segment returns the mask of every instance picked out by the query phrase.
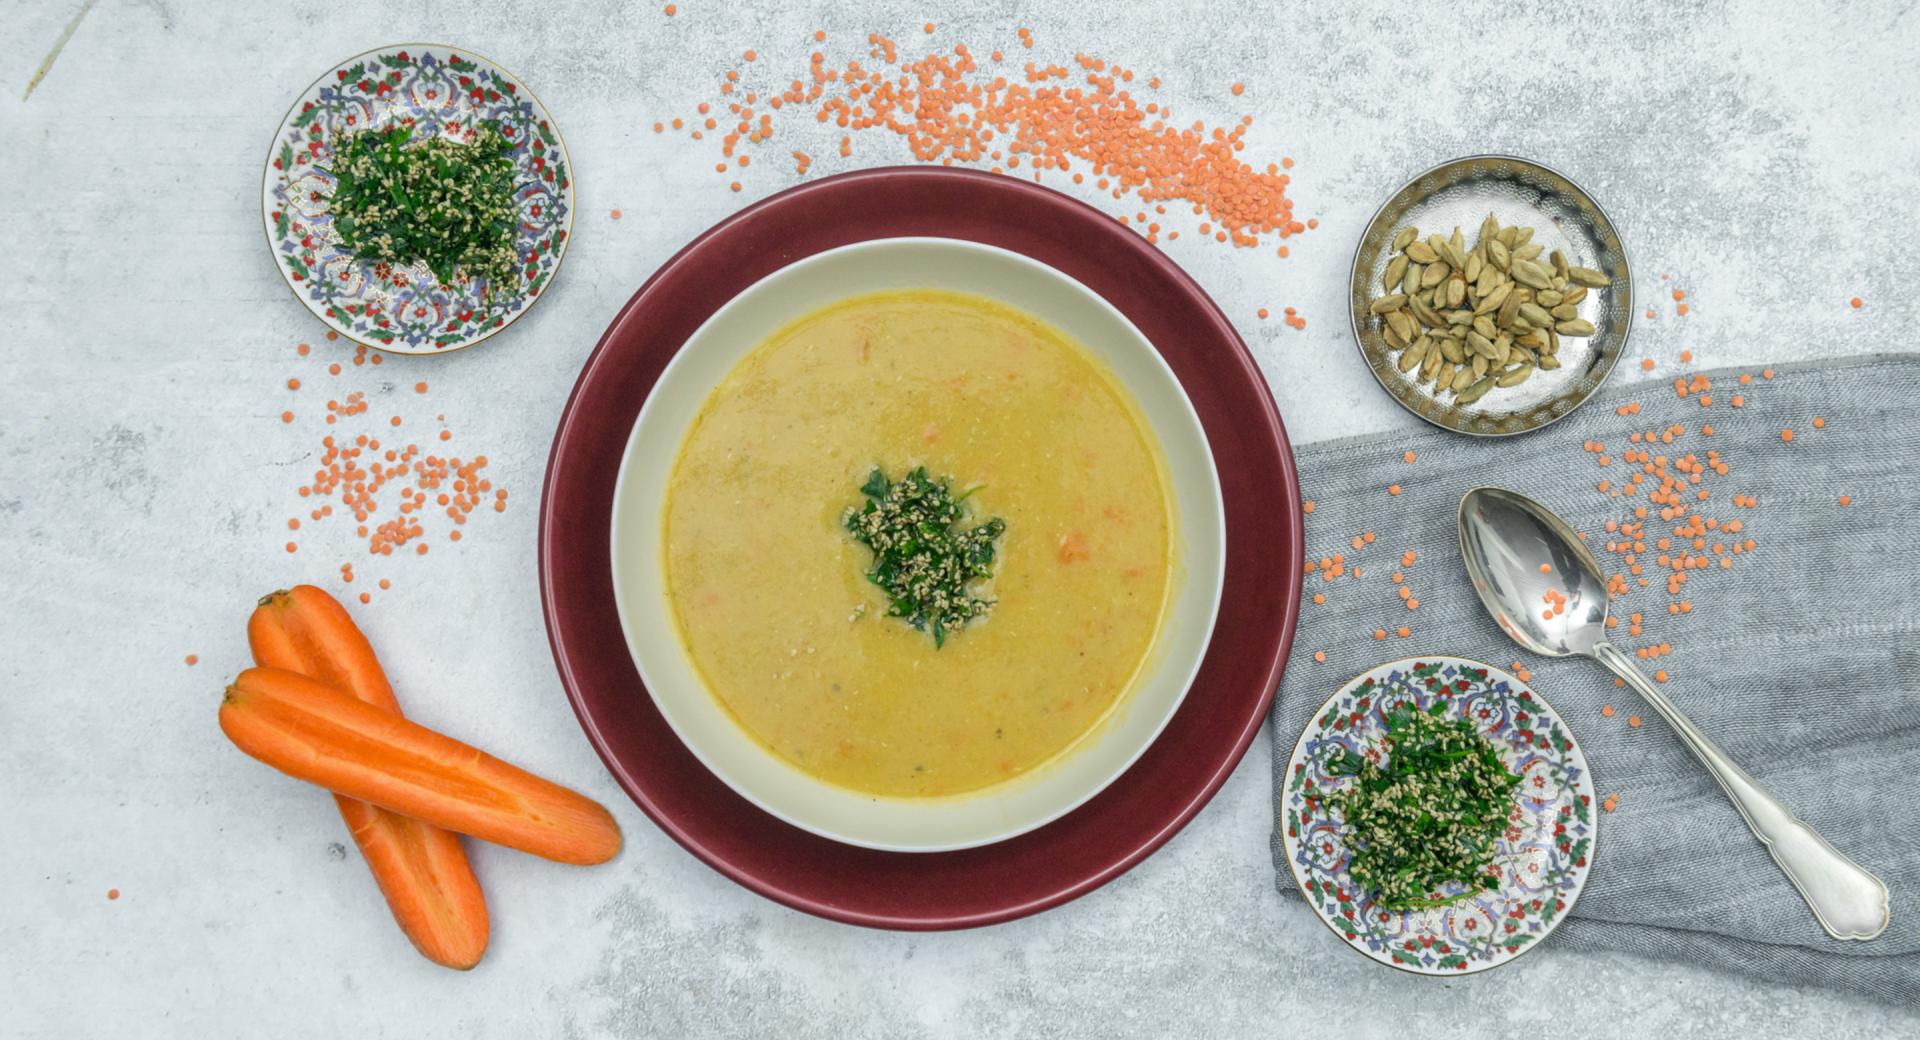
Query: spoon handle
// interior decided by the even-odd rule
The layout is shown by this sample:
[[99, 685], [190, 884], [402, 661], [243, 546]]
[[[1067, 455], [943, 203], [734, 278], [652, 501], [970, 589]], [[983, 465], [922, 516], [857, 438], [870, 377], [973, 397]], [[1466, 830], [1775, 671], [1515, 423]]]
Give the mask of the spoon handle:
[[1768, 847], [1770, 854], [1809, 905], [1822, 927], [1835, 939], [1871, 939], [1886, 929], [1890, 918], [1888, 889], [1882, 881], [1833, 847], [1731, 759], [1635, 667], [1631, 659], [1607, 642], [1596, 645], [1592, 655], [1633, 687], [1669, 722], [1678, 735], [1714, 776], [1755, 835]]

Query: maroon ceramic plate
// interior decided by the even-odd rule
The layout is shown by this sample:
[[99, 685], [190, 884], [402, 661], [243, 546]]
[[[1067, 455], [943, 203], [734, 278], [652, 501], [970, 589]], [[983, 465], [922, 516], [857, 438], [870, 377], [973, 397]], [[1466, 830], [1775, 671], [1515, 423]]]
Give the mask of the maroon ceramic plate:
[[[660, 268], [623, 307], [589, 358], [560, 420], [546, 475], [540, 530], [541, 586], [548, 632], [563, 684], [588, 737], [619, 783], [656, 824], [703, 861], [744, 886], [796, 909], [856, 925], [921, 930], [970, 927], [1010, 920], [1064, 903], [1120, 875], [1167, 841], [1204, 806], [1239, 761], [1259, 728], [1280, 678], [1296, 622], [1303, 550], [1299, 492], [1288, 442], [1263, 377], [1229, 322], [1193, 280], [1142, 238], [1085, 204], [1028, 182], [971, 171], [916, 167], [862, 171], [816, 181], [768, 198], [709, 229]], [[608, 525], [616, 477], [633, 421], [664, 366], [696, 328], [739, 291], [797, 259], [853, 242], [904, 236], [939, 236], [983, 242], [1025, 254], [1075, 278], [1124, 313], [1166, 358], [1202, 420], [1219, 470], [1228, 528], [1226, 579], [1212, 643], [1186, 700], [1151, 749], [1103, 792], [1060, 820], [1005, 842], [947, 853], [891, 853], [843, 845], [785, 824], [734, 793], [678, 741], [640, 682], [616, 614], [611, 584]]]

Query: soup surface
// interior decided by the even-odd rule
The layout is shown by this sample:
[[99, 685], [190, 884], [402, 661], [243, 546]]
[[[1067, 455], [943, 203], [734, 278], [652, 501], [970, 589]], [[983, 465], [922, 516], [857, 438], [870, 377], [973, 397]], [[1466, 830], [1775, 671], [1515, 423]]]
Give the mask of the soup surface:
[[[974, 791], [1032, 770], [1070, 748], [1116, 709], [1142, 670], [1161, 623], [1172, 579], [1174, 522], [1160, 450], [1129, 392], [1093, 356], [1042, 321], [984, 298], [918, 289], [856, 297], [803, 317], [755, 349], [714, 389], [687, 436], [668, 485], [664, 522], [667, 590], [683, 644], [712, 693], [757, 740], [810, 774], [847, 788], [885, 796], [939, 796]], [[876, 466], [894, 480], [921, 466], [965, 498], [966, 527], [1003, 519], [991, 576], [970, 587], [994, 603], [988, 613], [946, 634], [944, 644], [888, 613], [889, 594], [867, 578], [874, 554], [849, 533], [845, 518], [867, 500], [860, 489]]]

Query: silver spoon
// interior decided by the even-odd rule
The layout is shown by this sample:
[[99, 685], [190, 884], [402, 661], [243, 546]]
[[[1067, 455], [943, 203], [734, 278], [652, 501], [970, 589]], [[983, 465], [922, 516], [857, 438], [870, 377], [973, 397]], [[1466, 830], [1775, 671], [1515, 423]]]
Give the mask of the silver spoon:
[[[1476, 593], [1499, 626], [1526, 649], [1548, 656], [1584, 655], [1598, 660], [1635, 689], [1660, 713], [1713, 776], [1808, 904], [1822, 927], [1836, 939], [1870, 939], [1882, 933], [1889, 923], [1889, 894], [1885, 883], [1838, 851], [1721, 751], [1622, 652], [1607, 641], [1608, 591], [1600, 565], [1567, 523], [1533, 500], [1504, 489], [1481, 487], [1467, 493], [1460, 504], [1459, 531], [1463, 559]], [[1565, 597], [1564, 611], [1547, 618], [1549, 590]]]

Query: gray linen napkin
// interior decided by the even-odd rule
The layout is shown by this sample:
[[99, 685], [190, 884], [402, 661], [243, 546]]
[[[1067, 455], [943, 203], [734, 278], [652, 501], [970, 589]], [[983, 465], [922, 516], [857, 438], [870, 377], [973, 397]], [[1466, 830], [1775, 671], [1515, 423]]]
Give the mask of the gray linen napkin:
[[[1298, 450], [1310, 562], [1343, 553], [1346, 573], [1330, 581], [1309, 572], [1293, 654], [1271, 715], [1277, 824], [1285, 764], [1305, 722], [1343, 681], [1377, 663], [1420, 654], [1453, 653], [1506, 668], [1517, 659], [1584, 746], [1599, 795], [1620, 794], [1616, 811], [1602, 814], [1592, 876], [1571, 917], [1550, 941], [1561, 948], [1619, 950], [1862, 992], [1920, 1007], [1920, 813], [1911, 802], [1920, 765], [1920, 647], [1910, 599], [1915, 593], [1920, 444], [1920, 358], [1874, 355], [1777, 368], [1769, 381], [1758, 368], [1709, 371], [1711, 406], [1677, 395], [1671, 377], [1601, 392], [1578, 413], [1543, 431], [1504, 441], [1479, 440], [1432, 429], [1311, 444]], [[1892, 892], [1892, 926], [1875, 941], [1830, 940], [1713, 781], [1656, 714], [1594, 661], [1541, 659], [1522, 650], [1495, 628], [1470, 590], [1459, 559], [1454, 516], [1462, 493], [1485, 483], [1536, 496], [1604, 550], [1607, 520], [1628, 520], [1647, 495], [1611, 499], [1596, 488], [1605, 479], [1617, 487], [1639, 468], [1621, 458], [1632, 432], [1664, 431], [1680, 423], [1686, 431], [1649, 451], [1675, 459], [1715, 449], [1730, 472], [1703, 474], [1702, 516], [1743, 524], [1736, 534], [1708, 530], [1706, 542], [1726, 545], [1732, 564], [1693, 571], [1678, 596], [1692, 611], [1673, 615], [1654, 539], [1673, 532], [1654, 504], [1645, 523], [1643, 578], [1615, 601], [1615, 642], [1629, 649], [1671, 643], [1671, 652], [1641, 666], [1669, 673], [1664, 689], [1720, 746], [1832, 842], [1886, 882]], [[1280, 892], [1297, 897], [1277, 827], [1271, 840]], [[1397, 569], [1419, 606], [1408, 611], [1390, 577]], [[1610, 573], [1626, 571], [1617, 554], [1597, 552]], [[1642, 613], [1642, 635], [1630, 637], [1625, 615]], [[1606, 467], [1586, 442], [1604, 443]]]

